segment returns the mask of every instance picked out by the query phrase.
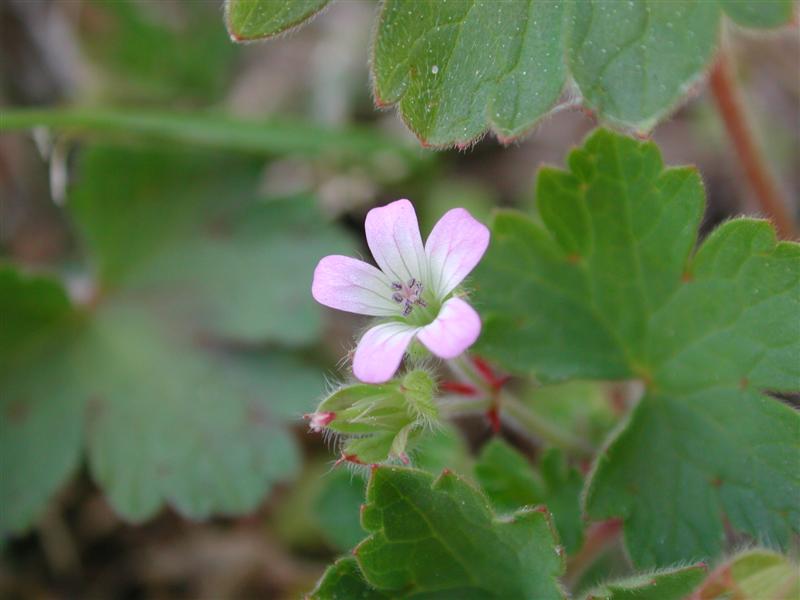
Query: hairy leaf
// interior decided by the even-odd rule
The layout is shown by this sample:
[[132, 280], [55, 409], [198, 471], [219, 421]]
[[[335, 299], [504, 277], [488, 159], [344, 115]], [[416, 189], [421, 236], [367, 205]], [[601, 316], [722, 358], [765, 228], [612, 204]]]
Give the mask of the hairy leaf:
[[339, 560], [329, 567], [325, 572], [312, 593], [308, 596], [308, 600], [374, 600], [397, 597], [387, 592], [381, 592], [370, 586], [365, 580], [359, 569], [356, 559], [352, 557], [347, 557]]
[[569, 75], [577, 84], [583, 103], [605, 121], [642, 131], [648, 130], [680, 100], [708, 66], [718, 41], [721, 12], [728, 12], [739, 24], [752, 27], [768, 27], [785, 23], [791, 15], [791, 2], [724, 2], [681, 0], [662, 2], [647, 0], [589, 0], [582, 2], [544, 2], [536, 0], [515, 0], [508, 2], [461, 0], [422, 3], [414, 0], [386, 0], [380, 15], [372, 63], [377, 104], [397, 104], [404, 121], [426, 145], [441, 146], [467, 144], [490, 128], [503, 142], [525, 133], [557, 104]]
[[321, 11], [331, 0], [226, 0], [226, 18], [228, 31], [234, 41], [241, 42], [272, 37], [302, 23]]
[[373, 469], [367, 491], [367, 502], [362, 513], [362, 526], [371, 534], [353, 550], [366, 581], [377, 589], [392, 592], [392, 597], [415, 598], [428, 597], [529, 599], [564, 598], [556, 579], [563, 572], [563, 558], [556, 550], [554, 537], [547, 513], [539, 510], [524, 509], [503, 518], [494, 515], [485, 497], [450, 471], [445, 471], [436, 479], [426, 472], [402, 468], [381, 467]]
[[706, 573], [705, 564], [692, 566], [666, 569], [649, 573], [638, 574], [628, 578], [603, 584], [593, 589], [585, 595], [584, 600], [684, 600], [703, 579]]
[[627, 424], [598, 459], [586, 496], [586, 509], [593, 518], [623, 517], [629, 551], [638, 565], [665, 565], [682, 560], [698, 560], [719, 553], [723, 536], [723, 512], [734, 527], [772, 545], [784, 546], [791, 532], [800, 530], [800, 510], [789, 500], [800, 495], [799, 413], [764, 395], [763, 390], [789, 390], [800, 388], [800, 246], [775, 240], [773, 229], [765, 222], [743, 219], [724, 223], [693, 253], [703, 202], [703, 189], [696, 171], [685, 168], [664, 170], [657, 147], [599, 130], [569, 156], [569, 171], [541, 170], [536, 199], [543, 225], [515, 213], [499, 213], [494, 222], [491, 248], [474, 278], [486, 322], [480, 351], [517, 371], [534, 372], [542, 379], [586, 378], [609, 379], [641, 378], [648, 390]]
[[763, 598], [774, 600], [790, 600], [800, 597], [800, 569], [795, 561], [781, 555], [761, 549], [753, 549], [741, 553], [716, 568], [697, 590], [692, 597], [693, 600], [724, 600], [730, 598], [740, 598], [744, 600]]

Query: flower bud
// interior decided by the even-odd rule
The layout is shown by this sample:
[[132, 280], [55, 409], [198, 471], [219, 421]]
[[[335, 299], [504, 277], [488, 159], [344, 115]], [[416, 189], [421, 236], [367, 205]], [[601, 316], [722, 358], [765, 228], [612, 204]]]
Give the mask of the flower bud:
[[378, 385], [360, 383], [342, 386], [322, 401], [315, 412], [307, 415], [312, 431], [321, 431], [323, 428], [343, 436], [343, 454], [354, 458], [353, 462], [376, 463], [393, 456], [407, 462], [406, 454], [409, 446], [422, 431], [432, 429], [438, 423], [438, 412], [434, 399], [436, 384], [431, 374], [422, 369], [414, 369], [400, 378]]

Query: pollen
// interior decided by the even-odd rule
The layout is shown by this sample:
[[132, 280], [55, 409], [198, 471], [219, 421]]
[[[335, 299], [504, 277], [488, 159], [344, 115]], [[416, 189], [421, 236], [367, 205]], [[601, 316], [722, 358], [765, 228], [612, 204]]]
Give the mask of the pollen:
[[402, 313], [404, 317], [409, 316], [415, 306], [425, 307], [428, 304], [421, 298], [424, 288], [423, 283], [415, 278], [411, 278], [408, 282], [404, 283], [396, 281], [391, 283], [391, 287], [394, 292], [391, 299], [402, 307]]

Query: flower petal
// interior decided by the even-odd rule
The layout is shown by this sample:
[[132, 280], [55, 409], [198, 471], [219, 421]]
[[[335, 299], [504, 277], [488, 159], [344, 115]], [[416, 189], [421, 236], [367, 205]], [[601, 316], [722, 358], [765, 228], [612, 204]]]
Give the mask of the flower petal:
[[416, 215], [412, 205], [407, 199], [401, 199], [381, 207], [375, 208], [368, 212], [365, 223], [365, 232], [369, 248], [378, 266], [394, 281], [406, 283], [412, 278], [426, 280], [428, 275], [427, 258], [424, 251]]
[[396, 316], [400, 314], [399, 305], [391, 300], [392, 291], [389, 279], [383, 272], [365, 262], [345, 256], [331, 255], [321, 259], [315, 270], [312, 285], [312, 295], [320, 304], [344, 311], [373, 316]]
[[417, 335], [418, 339], [433, 353], [443, 359], [449, 359], [454, 358], [462, 353], [476, 341], [481, 331], [481, 323], [479, 315], [469, 304], [460, 298], [452, 297], [443, 304], [439, 314], [434, 321], [420, 330]]
[[443, 298], [450, 292], [468, 275], [481, 259], [488, 246], [490, 234], [487, 227], [472, 217], [469, 212], [462, 208], [456, 208], [447, 212], [435, 225], [425, 244], [425, 250], [429, 261], [431, 285], [438, 298]]
[[368, 330], [358, 343], [353, 360], [353, 372], [360, 381], [367, 383], [382, 383], [389, 380], [394, 374], [399, 366], [405, 351], [419, 328], [400, 322], [391, 322], [376, 326]]

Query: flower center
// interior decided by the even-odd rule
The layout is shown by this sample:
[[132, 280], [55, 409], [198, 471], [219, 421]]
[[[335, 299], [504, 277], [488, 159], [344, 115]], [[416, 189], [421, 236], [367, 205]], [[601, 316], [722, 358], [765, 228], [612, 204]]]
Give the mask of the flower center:
[[423, 287], [423, 283], [412, 277], [406, 284], [398, 281], [392, 282], [391, 286], [394, 291], [392, 295], [392, 300], [401, 305], [403, 317], [406, 317], [410, 315], [415, 306], [419, 306], [423, 308], [427, 307], [427, 302], [422, 299]]

